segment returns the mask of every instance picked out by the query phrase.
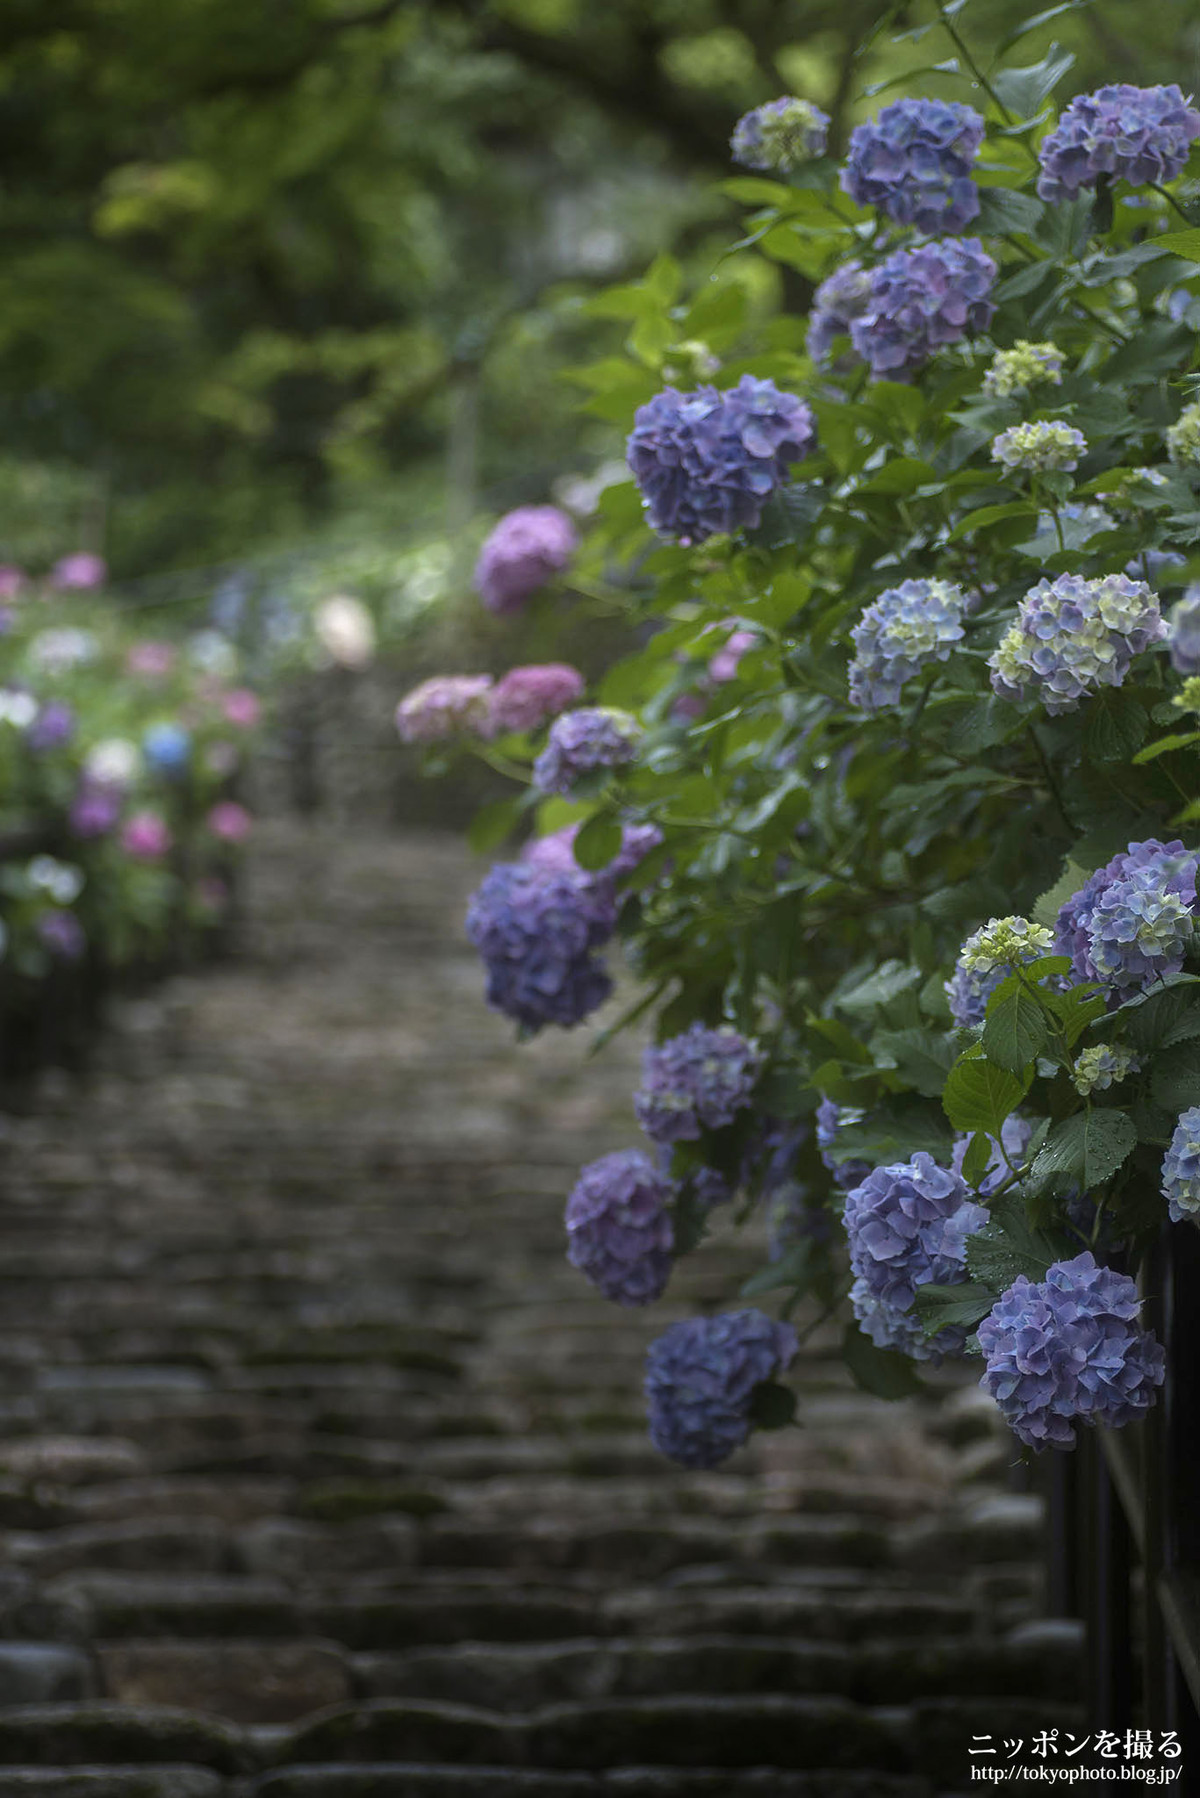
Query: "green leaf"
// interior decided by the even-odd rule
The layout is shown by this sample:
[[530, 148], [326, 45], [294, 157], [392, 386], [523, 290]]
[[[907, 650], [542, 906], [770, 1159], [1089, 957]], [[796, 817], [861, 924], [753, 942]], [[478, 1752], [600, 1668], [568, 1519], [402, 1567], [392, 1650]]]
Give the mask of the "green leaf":
[[953, 1057], [953, 1050], [948, 1035], [914, 1026], [906, 1029], [876, 1032], [871, 1041], [877, 1065], [895, 1067], [913, 1089], [927, 1097], [938, 1097], [942, 1091]]
[[1113, 1175], [1136, 1145], [1137, 1131], [1132, 1119], [1122, 1111], [1106, 1107], [1083, 1111], [1054, 1125], [1035, 1161], [1032, 1176], [1035, 1186], [1040, 1187], [1050, 1183], [1062, 1185], [1077, 1183], [1088, 1193]]
[[1200, 742], [1200, 730], [1173, 733], [1157, 740], [1141, 749], [1133, 758], [1134, 765], [1138, 765], [1146, 763], [1165, 753], [1190, 747]]
[[834, 994], [834, 1002], [841, 1009], [852, 1013], [869, 1013], [878, 1009], [909, 989], [922, 983], [924, 978], [921, 969], [890, 960], [885, 962], [868, 977], [851, 986], [848, 990]]
[[1125, 1038], [1131, 1047], [1144, 1055], [1200, 1036], [1200, 999], [1186, 987], [1172, 987], [1152, 994], [1135, 1007], [1128, 1009], [1125, 1016]]
[[1156, 1058], [1151, 1081], [1152, 1096], [1157, 1104], [1172, 1112], [1178, 1113], [1200, 1104], [1200, 1043], [1192, 1042], [1170, 1048]]
[[1104, 691], [1091, 701], [1086, 717], [1083, 736], [1084, 755], [1095, 761], [1108, 762], [1128, 760], [1143, 742], [1149, 725], [1148, 713], [1142, 701], [1136, 695], [1119, 691]]
[[1012, 706], [1002, 702], [992, 695], [971, 705], [956, 717], [946, 740], [948, 748], [957, 755], [969, 757], [1003, 742], [1019, 728], [1019, 721]]
[[812, 1255], [812, 1241], [806, 1238], [789, 1246], [779, 1261], [760, 1270], [746, 1281], [740, 1289], [740, 1297], [753, 1298], [778, 1289], [804, 1287], [807, 1283]]
[[998, 1295], [989, 1286], [973, 1279], [951, 1284], [927, 1283], [916, 1288], [913, 1308], [928, 1339], [947, 1326], [974, 1327], [992, 1308]]
[[467, 839], [470, 849], [476, 854], [487, 854], [499, 847], [511, 834], [525, 809], [523, 799], [518, 797], [499, 800], [481, 807], [475, 814], [468, 828]]
[[1026, 500], [977, 508], [965, 514], [948, 534], [947, 541], [951, 542], [1010, 519], [1034, 517], [1037, 510]]
[[1089, 986], [1081, 985], [1070, 989], [1065, 993], [1050, 996], [1050, 1002], [1068, 1047], [1073, 1047], [1088, 1025], [1107, 1014], [1107, 1002], [1104, 993]]
[[774, 1430], [786, 1427], [794, 1421], [797, 1407], [797, 1395], [792, 1389], [774, 1381], [765, 1381], [754, 1387], [751, 1393], [748, 1414], [753, 1428], [761, 1430]]
[[1029, 914], [1034, 922], [1051, 929], [1055, 927], [1058, 913], [1062, 906], [1080, 890], [1088, 878], [1088, 871], [1072, 859], [1068, 859], [1063, 873], [1053, 887], [1039, 897]]
[[606, 868], [620, 852], [623, 843], [621, 825], [608, 812], [599, 812], [582, 825], [574, 840], [573, 855], [578, 866], [590, 872], [595, 872]]
[[915, 1396], [923, 1390], [912, 1363], [906, 1356], [897, 1352], [879, 1348], [853, 1324], [848, 1324], [844, 1333], [842, 1347], [843, 1358], [855, 1382], [864, 1390], [887, 1400], [895, 1400]]
[[1001, 70], [993, 78], [993, 86], [1001, 102], [1022, 120], [1030, 119], [1036, 114], [1043, 101], [1075, 63], [1074, 53], [1060, 50], [1058, 44], [1052, 44], [1041, 62], [1026, 67]]
[[1166, 233], [1155, 240], [1158, 248], [1185, 260], [1200, 264], [1200, 229], [1190, 228]]
[[994, 1141], [986, 1132], [977, 1131], [971, 1138], [963, 1160], [961, 1172], [964, 1179], [973, 1186], [977, 1186], [989, 1169], [994, 1148]]
[[1018, 981], [1003, 998], [998, 991], [989, 1001], [982, 1037], [984, 1052], [990, 1062], [1019, 1075], [1040, 1052], [1048, 1039], [1049, 1031], [1043, 1007], [1034, 993]]
[[980, 190], [980, 213], [972, 228], [983, 234], [1003, 235], [1034, 230], [1041, 221], [1045, 208], [1043, 203], [1032, 196], [1005, 188], [991, 187]]
[[1023, 37], [1038, 29], [1063, 14], [1080, 10], [1091, 2], [1089, 0], [1060, 0], [1060, 2], [1026, 19], [1007, 33], [998, 46], [997, 55], [1002, 55]]
[[999, 1139], [1004, 1122], [1025, 1096], [1029, 1082], [969, 1051], [952, 1068], [943, 1095], [943, 1108], [950, 1122], [956, 1129], [967, 1132], [982, 1130]]
[[973, 1277], [998, 1296], [1022, 1275], [1033, 1281], [1040, 1281], [1059, 1253], [1057, 1243], [1031, 1225], [1023, 1200], [1017, 1194], [1009, 1194], [994, 1204], [989, 1221], [982, 1230], [968, 1237], [966, 1245], [967, 1268]]

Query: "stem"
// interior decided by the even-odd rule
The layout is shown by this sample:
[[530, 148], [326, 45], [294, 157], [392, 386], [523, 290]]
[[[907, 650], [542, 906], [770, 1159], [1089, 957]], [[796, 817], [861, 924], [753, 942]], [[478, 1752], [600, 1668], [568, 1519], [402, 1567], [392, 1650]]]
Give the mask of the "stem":
[[1039, 759], [1043, 775], [1062, 821], [1070, 833], [1074, 830], [1066, 811], [1062, 794], [1052, 771], [1047, 755], [1038, 735], [1035, 725], [1030, 724], [1030, 735]]
[[1165, 199], [1187, 226], [1193, 227], [1193, 222], [1188, 216], [1181, 205], [1169, 191], [1156, 182], [1148, 183], [1156, 193]]
[[1015, 116], [1001, 100], [976, 61], [966, 43], [946, 14], [943, 0], [938, 0], [938, 9], [941, 23], [975, 80], [999, 111], [1008, 125], [1016, 123]]

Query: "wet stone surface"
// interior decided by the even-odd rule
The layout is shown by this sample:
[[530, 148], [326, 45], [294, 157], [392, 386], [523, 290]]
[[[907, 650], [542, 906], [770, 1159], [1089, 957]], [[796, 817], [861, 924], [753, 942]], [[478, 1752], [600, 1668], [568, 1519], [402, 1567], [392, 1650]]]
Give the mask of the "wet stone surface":
[[608, 1307], [563, 1260], [561, 1205], [583, 1161], [638, 1141], [630, 1109], [638, 1044], [618, 1043], [589, 1063], [586, 1032], [548, 1035], [517, 1051], [508, 1025], [483, 1008], [480, 971], [461, 930], [464, 897], [481, 873], [453, 838], [268, 825], [250, 863], [245, 928], [236, 958], [123, 1004], [84, 1081], [53, 1073], [3, 1123], [6, 1153], [0, 1193], [0, 1792], [56, 1798], [896, 1798], [942, 1798], [967, 1786], [969, 1734], [1073, 1725], [1078, 1647], [1069, 1626], [1040, 1624], [1038, 1503], [1005, 1487], [1012, 1451], [963, 1370], [933, 1374], [929, 1398], [889, 1407], [854, 1390], [821, 1331], [808, 1339], [798, 1371], [800, 1428], [760, 1439], [718, 1471], [687, 1475], [652, 1453], [640, 1413], [641, 1360], [649, 1337], [694, 1307], [724, 1305], [757, 1262], [755, 1247], [719, 1230], [648, 1316]]

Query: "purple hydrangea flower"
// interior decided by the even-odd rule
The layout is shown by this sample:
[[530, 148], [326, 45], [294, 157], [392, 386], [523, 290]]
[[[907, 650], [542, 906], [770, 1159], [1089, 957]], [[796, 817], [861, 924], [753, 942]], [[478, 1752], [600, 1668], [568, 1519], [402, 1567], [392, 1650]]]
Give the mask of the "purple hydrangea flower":
[[1109, 989], [1116, 1003], [1130, 998], [1163, 976], [1179, 972], [1194, 932], [1197, 875], [1200, 857], [1177, 840], [1167, 843], [1152, 839], [1132, 844], [1094, 874], [1060, 909], [1056, 920], [1055, 951], [1071, 956], [1075, 980], [1098, 982]]
[[452, 675], [432, 677], [411, 691], [401, 700], [396, 713], [396, 726], [402, 742], [413, 744], [441, 741], [462, 733], [485, 737], [491, 730], [489, 705], [492, 682], [489, 675]]
[[896, 251], [872, 272], [867, 306], [849, 325], [853, 348], [869, 363], [874, 378], [903, 379], [923, 366], [939, 347], [959, 341], [967, 332], [987, 329], [996, 308], [989, 298], [998, 268], [978, 239], [951, 238]]
[[1075, 1446], [1075, 1422], [1120, 1427], [1149, 1410], [1165, 1372], [1165, 1353], [1152, 1334], [1137, 1327], [1140, 1302], [1133, 1278], [1097, 1264], [1089, 1250], [1071, 1260], [1054, 1264], [1040, 1283], [1019, 1275], [979, 1326], [978, 1339], [988, 1366], [981, 1382], [1021, 1441], [1038, 1450], [1049, 1445], [1069, 1449]]
[[808, 353], [813, 360], [819, 362], [827, 360], [836, 337], [850, 337], [852, 323], [868, 308], [872, 277], [856, 259], [846, 262], [816, 288], [810, 313], [807, 340]]
[[1169, 653], [1172, 666], [1179, 673], [1190, 676], [1200, 673], [1200, 583], [1195, 583], [1187, 588], [1170, 612], [1167, 623]]
[[92, 590], [103, 585], [107, 577], [107, 566], [102, 557], [85, 552], [79, 552], [63, 558], [54, 564], [49, 576], [50, 585], [59, 590]]
[[639, 724], [631, 715], [617, 708], [598, 706], [577, 708], [560, 715], [551, 726], [547, 745], [536, 759], [532, 772], [533, 784], [543, 792], [570, 795], [580, 777], [594, 770], [625, 765], [635, 759], [642, 733]]
[[849, 670], [849, 696], [852, 703], [871, 713], [898, 702], [904, 683], [932, 662], [948, 660], [952, 645], [962, 639], [965, 596], [960, 586], [935, 579], [903, 581], [898, 587], [887, 589], [866, 608], [851, 633], [856, 652]]
[[842, 188], [857, 204], [878, 207], [892, 222], [935, 235], [958, 235], [980, 211], [979, 194], [970, 174], [984, 136], [984, 119], [968, 105], [931, 99], [901, 99], [885, 107], [876, 119], [856, 126], [850, 137], [846, 162], [839, 175]]
[[765, 1059], [760, 1048], [727, 1025], [712, 1029], [695, 1022], [686, 1031], [658, 1046], [645, 1049], [643, 1061], [643, 1083], [632, 1099], [638, 1122], [652, 1140], [662, 1143], [699, 1138], [702, 1128], [715, 1129], [731, 1123], [736, 1113], [747, 1104]]
[[1134, 658], [1166, 635], [1157, 598], [1145, 583], [1117, 574], [1094, 579], [1065, 573], [1052, 581], [1044, 579], [1021, 600], [1018, 617], [989, 658], [992, 688], [1000, 697], [1017, 703], [1031, 687], [1051, 716], [1076, 710], [1081, 700], [1104, 686], [1120, 687]]
[[966, 1240], [987, 1222], [987, 1209], [973, 1202], [965, 1181], [952, 1169], [942, 1167], [927, 1153], [919, 1150], [910, 1162], [875, 1168], [847, 1195], [844, 1215], [855, 1281], [850, 1296], [856, 1317], [877, 1346], [900, 1349], [921, 1360], [961, 1350], [966, 1331], [950, 1325], [927, 1341], [912, 1308], [917, 1288], [925, 1283], [956, 1283], [966, 1278]]
[[520, 610], [534, 593], [568, 566], [578, 546], [578, 535], [570, 518], [555, 506], [522, 506], [505, 515], [495, 526], [482, 547], [474, 572], [474, 583], [485, 607], [496, 614], [509, 614]]
[[666, 1287], [671, 1270], [674, 1235], [669, 1208], [675, 1196], [674, 1187], [639, 1150], [608, 1154], [585, 1167], [567, 1202], [565, 1217], [568, 1239], [567, 1259], [610, 1300], [625, 1305], [641, 1305], [658, 1298]]
[[845, 1190], [859, 1184], [871, 1170], [871, 1162], [855, 1159], [836, 1159], [832, 1152], [836, 1145], [838, 1133], [844, 1126], [862, 1121], [864, 1113], [856, 1108], [839, 1106], [833, 1099], [823, 1098], [817, 1109], [815, 1136], [822, 1163], [834, 1178], [834, 1183]]
[[1093, 94], [1077, 96], [1064, 111], [1055, 130], [1042, 140], [1038, 153], [1042, 171], [1036, 188], [1041, 199], [1054, 202], [1074, 199], [1082, 189], [1093, 189], [1102, 175], [1139, 185], [1170, 182], [1180, 174], [1188, 159], [1191, 144], [1200, 134], [1200, 114], [1189, 106], [1177, 85], [1140, 88], [1126, 84], [1104, 86]]
[[487, 964], [487, 1003], [532, 1032], [551, 1022], [566, 1027], [576, 1024], [603, 1003], [612, 989], [611, 978], [594, 953], [610, 939], [615, 923], [615, 906], [608, 889], [591, 881], [581, 869], [577, 874], [540, 869], [525, 863], [494, 865], [469, 903], [466, 931]]
[[1180, 1114], [1162, 1165], [1162, 1195], [1168, 1199], [1168, 1213], [1173, 1222], [1200, 1220], [1200, 1107], [1192, 1107]]
[[830, 117], [812, 103], [793, 96], [784, 96], [756, 108], [741, 117], [735, 126], [730, 145], [733, 159], [744, 167], [786, 173], [803, 163], [824, 154]]
[[73, 737], [76, 727], [76, 716], [73, 708], [64, 701], [53, 699], [43, 704], [26, 732], [25, 739], [31, 749], [42, 752], [63, 746]]
[[585, 684], [581, 674], [570, 665], [549, 663], [514, 667], [501, 677], [489, 694], [489, 713], [493, 733], [531, 731], [575, 704], [582, 698]]
[[622, 825], [622, 847], [606, 868], [592, 872], [584, 871], [574, 859], [573, 844], [581, 825], [574, 823], [539, 838], [531, 839], [522, 850], [521, 860], [541, 869], [569, 873], [592, 883], [607, 882], [610, 896], [615, 904], [614, 884], [638, 865], [654, 849], [664, 841], [662, 831], [655, 825]]
[[111, 786], [84, 781], [73, 799], [69, 814], [69, 821], [72, 832], [82, 838], [92, 838], [108, 834], [115, 828], [122, 811], [122, 795]]
[[723, 1461], [746, 1441], [752, 1429], [751, 1410], [754, 1390], [789, 1365], [798, 1347], [795, 1331], [787, 1324], [775, 1322], [754, 1308], [710, 1317], [695, 1317], [674, 1324], [652, 1343], [648, 1352], [645, 1386], [651, 1440], [663, 1454], [689, 1468], [711, 1468]]
[[45, 911], [38, 917], [36, 927], [38, 937], [52, 955], [67, 961], [78, 961], [83, 955], [86, 945], [85, 933], [77, 916], [68, 910], [53, 908]]
[[798, 397], [780, 391], [772, 381], [744, 374], [736, 387], [723, 392], [706, 385], [686, 394], [669, 387], [638, 409], [627, 445], [627, 457], [654, 529], [688, 546], [718, 534], [758, 525], [763, 505], [786, 479], [790, 465], [805, 458], [816, 445], [816, 427], [811, 409]]

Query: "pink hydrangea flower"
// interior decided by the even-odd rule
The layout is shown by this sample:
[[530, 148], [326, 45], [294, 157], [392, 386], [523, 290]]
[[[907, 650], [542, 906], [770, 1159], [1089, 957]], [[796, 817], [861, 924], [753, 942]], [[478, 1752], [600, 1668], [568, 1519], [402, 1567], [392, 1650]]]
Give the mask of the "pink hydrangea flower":
[[495, 731], [530, 731], [578, 702], [583, 695], [585, 682], [578, 671], [569, 665], [551, 663], [521, 666], [510, 669], [499, 681], [490, 693], [490, 718]]
[[221, 703], [221, 709], [226, 720], [238, 728], [253, 729], [261, 718], [261, 702], [254, 692], [245, 688], [237, 688], [225, 694]]
[[16, 565], [0, 564], [0, 600], [11, 600], [18, 597], [26, 584], [26, 578], [23, 571]]
[[450, 675], [432, 677], [413, 690], [401, 701], [396, 714], [396, 724], [401, 739], [407, 743], [431, 743], [464, 733], [485, 737], [490, 734], [489, 699], [493, 685], [489, 675]]
[[220, 840], [229, 843], [240, 843], [245, 841], [253, 830], [253, 820], [246, 808], [234, 801], [229, 800], [219, 802], [210, 809], [206, 820], [209, 831]]
[[161, 859], [168, 851], [173, 843], [171, 833], [164, 819], [157, 813], [150, 811], [139, 811], [129, 817], [122, 828], [121, 841], [126, 853], [138, 860], [153, 861]]
[[519, 611], [531, 596], [568, 565], [578, 545], [578, 535], [570, 518], [556, 506], [522, 506], [503, 516], [484, 543], [475, 570], [475, 586], [486, 608], [500, 615]]
[[741, 657], [759, 645], [759, 635], [753, 630], [739, 628], [733, 630], [722, 649], [718, 650], [710, 660], [708, 666], [708, 678], [712, 683], [721, 684], [733, 680], [736, 676]]
[[60, 559], [54, 566], [50, 575], [50, 584], [58, 590], [91, 590], [103, 586], [107, 577], [107, 565], [103, 558], [86, 552], [79, 552]]
[[130, 646], [126, 660], [127, 670], [132, 674], [154, 679], [165, 677], [172, 671], [176, 660], [176, 650], [169, 643], [147, 640]]

